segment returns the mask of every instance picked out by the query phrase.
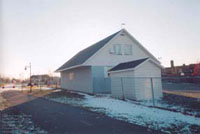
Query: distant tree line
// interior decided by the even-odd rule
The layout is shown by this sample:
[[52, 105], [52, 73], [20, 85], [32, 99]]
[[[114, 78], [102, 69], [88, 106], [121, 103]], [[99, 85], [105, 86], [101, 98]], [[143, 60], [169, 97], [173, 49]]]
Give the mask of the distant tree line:
[[22, 80], [14, 78], [4, 77], [0, 75], [0, 81], [1, 85], [3, 82], [4, 84], [11, 83], [21, 83], [22, 81]]

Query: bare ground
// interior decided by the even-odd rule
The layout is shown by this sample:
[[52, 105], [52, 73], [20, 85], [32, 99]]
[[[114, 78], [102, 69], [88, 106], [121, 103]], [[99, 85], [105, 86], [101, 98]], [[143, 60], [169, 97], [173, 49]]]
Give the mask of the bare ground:
[[164, 93], [178, 95], [188, 97], [200, 99], [200, 91], [196, 91], [186, 90], [170, 90], [172, 91], [167, 90], [163, 90]]
[[30, 101], [39, 97], [41, 97], [51, 93], [54, 90], [44, 90], [34, 89], [30, 94], [29, 90], [18, 91], [14, 90], [5, 91], [0, 93], [0, 110], [3, 110], [9, 107], [10, 107], [24, 103]]
[[11, 105], [2, 95], [1, 93], [0, 95], [0, 110], [3, 110]]

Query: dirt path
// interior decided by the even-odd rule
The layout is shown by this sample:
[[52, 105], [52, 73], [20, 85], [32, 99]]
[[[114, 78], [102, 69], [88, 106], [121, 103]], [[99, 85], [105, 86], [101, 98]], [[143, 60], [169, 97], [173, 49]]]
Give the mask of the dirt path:
[[4, 98], [0, 93], [0, 111], [4, 109], [9, 106], [9, 104], [7, 100], [5, 99]]
[[22, 92], [14, 90], [9, 90], [11, 91], [6, 91], [1, 93], [1, 96], [5, 103], [6, 103], [6, 107], [8, 107], [18, 105], [24, 103], [28, 101], [30, 101], [36, 98], [36, 97], [31, 96], [26, 94], [23, 94]]
[[20, 91], [22, 90], [14, 90], [8, 89], [10, 90], [7, 90], [0, 92], [0, 110], [3, 110], [9, 107], [17, 105], [33, 100], [37, 98], [48, 94], [52, 92], [54, 90], [33, 90], [32, 93], [29, 93], [29, 90], [23, 90], [23, 92]]

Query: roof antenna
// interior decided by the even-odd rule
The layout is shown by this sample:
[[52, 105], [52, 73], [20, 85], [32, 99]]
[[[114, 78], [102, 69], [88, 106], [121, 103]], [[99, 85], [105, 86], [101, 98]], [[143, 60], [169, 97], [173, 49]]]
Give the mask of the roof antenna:
[[121, 29], [125, 29], [124, 28], [126, 24], [125, 23], [121, 23]]

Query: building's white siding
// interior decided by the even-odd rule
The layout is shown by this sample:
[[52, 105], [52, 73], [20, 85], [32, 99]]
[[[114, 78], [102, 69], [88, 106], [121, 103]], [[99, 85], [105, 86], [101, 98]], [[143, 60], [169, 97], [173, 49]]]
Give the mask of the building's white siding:
[[110, 77], [111, 76], [114, 77], [133, 77], [134, 75], [134, 71], [132, 70], [128, 71], [122, 71], [111, 73]]
[[[113, 72], [110, 74], [111, 78], [111, 92], [113, 97], [122, 98], [124, 97], [129, 99], [140, 100], [145, 100], [152, 99], [151, 80], [152, 77], [153, 86], [154, 96], [157, 99], [161, 97], [162, 97], [162, 92], [161, 73], [161, 69], [155, 65], [155, 64], [150, 61], [148, 61], [143, 64], [135, 70], [130, 70], [118, 72]], [[123, 81], [123, 85], [122, 83]]]
[[[80, 67], [78, 68], [72, 69], [65, 71], [61, 72], [61, 88], [66, 89], [78, 91], [89, 93], [93, 93], [92, 82], [92, 80], [91, 67]], [[70, 73], [73, 73], [74, 74], [74, 78], [70, 80]]]
[[152, 77], [153, 85], [154, 97], [157, 98], [163, 97], [162, 96], [162, 91], [161, 74], [161, 69], [153, 63], [149, 61], [144, 64], [137, 69], [135, 71], [135, 91], [137, 95], [136, 95], [138, 100], [149, 99], [153, 98], [152, 97], [151, 83], [151, 79]]
[[136, 99], [135, 85], [135, 79], [134, 78], [126, 77], [122, 79], [123, 85], [123, 87], [125, 98], [130, 99], [136, 100], [137, 98]]
[[[131, 61], [148, 57], [153, 58], [142, 49], [137, 45], [137, 42], [133, 41], [128, 34], [125, 33], [124, 36], [120, 36], [120, 35], [115, 37], [111, 42], [106, 45], [101, 49], [94, 55], [85, 63], [86, 65], [99, 66], [114, 66], [120, 63], [124, 62]], [[122, 45], [128, 44], [132, 45], [132, 55], [126, 55], [123, 53], [121, 54], [123, 55], [118, 55], [110, 54], [110, 49], [112, 49], [114, 44], [122, 44]], [[125, 52], [124, 51], [123, 46], [122, 47], [122, 52]]]
[[135, 70], [135, 77], [161, 77], [161, 71], [160, 67], [156, 66], [155, 64], [150, 61], [149, 61], [147, 62], [146, 62], [139, 67]]
[[111, 78], [111, 92], [112, 96], [116, 98], [123, 99], [123, 91], [122, 87], [121, 80], [120, 78]]
[[144, 78], [146, 77], [141, 78], [137, 77], [135, 79], [135, 86], [134, 84], [135, 88], [136, 98], [138, 100], [147, 100], [152, 98], [151, 87], [151, 83], [150, 78]]
[[128, 99], [132, 99], [136, 100], [135, 86], [133, 85], [135, 85], [135, 81], [133, 77], [134, 75], [134, 71], [132, 70], [128, 71], [125, 71], [112, 73], [110, 74], [111, 78], [111, 92], [113, 97], [116, 97], [122, 99], [123, 97]]

